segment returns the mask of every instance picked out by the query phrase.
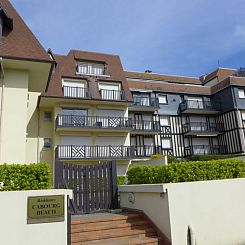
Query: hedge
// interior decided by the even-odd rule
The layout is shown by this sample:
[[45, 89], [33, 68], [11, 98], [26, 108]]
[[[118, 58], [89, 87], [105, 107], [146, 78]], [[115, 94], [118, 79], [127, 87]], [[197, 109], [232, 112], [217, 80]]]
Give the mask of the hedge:
[[0, 191], [7, 191], [26, 190], [30, 190], [47, 189], [51, 188], [51, 173], [49, 165], [45, 163], [34, 163], [29, 165], [23, 164], [6, 164], [0, 165]]
[[128, 184], [147, 184], [166, 183], [185, 182], [196, 181], [211, 180], [220, 179], [241, 178], [245, 177], [245, 162], [240, 160], [213, 160], [215, 161], [191, 162], [173, 163], [168, 165], [158, 166], [152, 166], [146, 165], [142, 166], [136, 166], [130, 167], [127, 173], [128, 180]]
[[244, 156], [244, 154], [227, 154], [223, 155], [195, 155], [185, 158], [186, 161], [205, 161], [216, 160], [232, 158], [242, 156]]
[[125, 178], [127, 177], [123, 176], [117, 176], [117, 184], [120, 185], [125, 185]]

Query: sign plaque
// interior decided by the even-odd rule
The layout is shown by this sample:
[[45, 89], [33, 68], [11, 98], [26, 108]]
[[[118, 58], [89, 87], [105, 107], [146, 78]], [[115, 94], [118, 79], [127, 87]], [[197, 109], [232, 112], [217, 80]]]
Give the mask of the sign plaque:
[[50, 196], [38, 196], [28, 197], [27, 214], [27, 223], [30, 224], [45, 223], [60, 222], [64, 221], [64, 195], [54, 195]]

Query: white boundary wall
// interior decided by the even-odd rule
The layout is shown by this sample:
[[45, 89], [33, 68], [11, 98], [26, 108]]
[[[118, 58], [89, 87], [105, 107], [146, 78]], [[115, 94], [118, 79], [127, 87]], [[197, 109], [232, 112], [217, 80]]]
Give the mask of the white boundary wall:
[[191, 227], [193, 237], [196, 243], [191, 244], [206, 245], [240, 245], [245, 244], [245, 233], [244, 229], [245, 221], [245, 179], [232, 179], [230, 180], [221, 180], [165, 184], [149, 185], [142, 185], [120, 186], [119, 190], [121, 201], [121, 207], [125, 207], [142, 210], [146, 213], [164, 234], [169, 238], [173, 245], [187, 245], [187, 233], [188, 227]]
[[[61, 190], [42, 190], [22, 191], [18, 191], [0, 192], [0, 244], [3, 245], [47, 245], [67, 245], [67, 196], [71, 196], [69, 197], [72, 198], [72, 190]], [[48, 196], [50, 195], [64, 195], [65, 207], [65, 218], [64, 222], [45, 223], [37, 224], [27, 224], [27, 201], [28, 197], [33, 196]]]

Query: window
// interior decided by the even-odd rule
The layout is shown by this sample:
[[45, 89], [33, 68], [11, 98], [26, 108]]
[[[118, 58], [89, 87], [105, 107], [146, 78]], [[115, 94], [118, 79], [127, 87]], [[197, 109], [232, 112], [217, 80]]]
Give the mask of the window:
[[167, 149], [171, 148], [171, 139], [169, 138], [166, 138], [162, 139], [162, 147], [163, 149]]
[[120, 84], [115, 84], [103, 83], [99, 83], [99, 91], [100, 89], [102, 99], [109, 100], [120, 100], [122, 99], [121, 96]]
[[242, 113], [241, 111], [242, 119], [243, 120], [245, 121], [245, 111], [243, 111]]
[[92, 75], [108, 75], [105, 64], [97, 63], [81, 63], [79, 64], [78, 65], [78, 73]]
[[49, 122], [52, 120], [52, 112], [45, 111], [44, 114], [44, 121]]
[[198, 109], [202, 109], [204, 108], [204, 104], [203, 99], [202, 97], [188, 97], [188, 106], [189, 108]]
[[163, 126], [169, 126], [169, 120], [168, 116], [161, 116], [160, 119], [160, 125]]
[[245, 90], [243, 89], [238, 89], [238, 94], [239, 98], [243, 98], [244, 100], [245, 96]]
[[160, 95], [158, 96], [159, 100], [159, 103], [162, 104], [167, 104], [168, 103], [167, 100], [167, 95]]
[[133, 95], [133, 101], [135, 106], [150, 106], [150, 102], [149, 95], [146, 96], [145, 94], [143, 95]]
[[51, 148], [51, 138], [44, 138], [44, 148], [49, 149]]
[[88, 96], [88, 89], [86, 87], [86, 81], [73, 81], [65, 80], [62, 82], [63, 88], [63, 92], [65, 97], [82, 98], [87, 98]]
[[59, 125], [68, 126], [84, 126], [88, 124], [87, 114], [87, 110], [83, 109], [74, 109], [62, 108], [62, 116], [59, 117]]

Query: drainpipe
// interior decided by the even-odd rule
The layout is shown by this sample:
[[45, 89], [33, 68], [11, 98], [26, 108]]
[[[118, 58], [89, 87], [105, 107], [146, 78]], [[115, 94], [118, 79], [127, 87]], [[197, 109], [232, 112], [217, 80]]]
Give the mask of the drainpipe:
[[3, 104], [4, 88], [4, 72], [3, 59], [4, 58], [0, 57], [1, 74], [0, 81], [1, 79], [1, 85], [2, 87], [1, 94], [0, 111], [0, 160], [1, 162], [2, 154], [2, 126], [3, 110]]
[[190, 245], [196, 245], [196, 239], [195, 234], [193, 228], [189, 225], [188, 224], [187, 237], [187, 244]]

